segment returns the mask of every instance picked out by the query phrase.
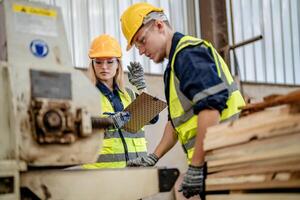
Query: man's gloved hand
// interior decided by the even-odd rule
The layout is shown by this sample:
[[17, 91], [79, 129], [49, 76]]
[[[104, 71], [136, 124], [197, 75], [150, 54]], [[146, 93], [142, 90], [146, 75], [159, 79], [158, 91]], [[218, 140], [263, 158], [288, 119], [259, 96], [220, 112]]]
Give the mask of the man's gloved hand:
[[188, 169], [183, 179], [183, 181], [179, 190], [179, 192], [182, 192], [185, 197], [188, 198], [189, 198], [196, 195], [200, 195], [201, 199], [202, 200], [206, 199], [205, 198], [205, 188], [206, 168], [206, 164], [205, 164], [202, 166], [197, 167], [195, 166], [189, 165]]
[[130, 62], [130, 65], [127, 66], [128, 70], [129, 70], [128, 77], [130, 83], [137, 88], [138, 91], [142, 90], [146, 88], [146, 84], [144, 76], [144, 71], [142, 65], [138, 62]]
[[151, 154], [150, 154], [144, 157], [139, 157], [135, 159], [131, 160], [130, 159], [127, 163], [127, 166], [132, 167], [148, 167], [153, 166], [158, 162], [159, 158], [153, 153]]
[[111, 115], [109, 116], [113, 121], [113, 123], [115, 127], [119, 129], [123, 127], [130, 119], [130, 113], [125, 111], [120, 111], [122, 112], [110, 113], [102, 113], [105, 114]]

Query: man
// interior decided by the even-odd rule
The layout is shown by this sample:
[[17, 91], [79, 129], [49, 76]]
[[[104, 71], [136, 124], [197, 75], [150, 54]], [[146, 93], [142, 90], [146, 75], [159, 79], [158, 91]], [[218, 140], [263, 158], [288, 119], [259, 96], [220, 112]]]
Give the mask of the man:
[[186, 198], [196, 195], [200, 195], [200, 197], [205, 197], [205, 184], [206, 168], [204, 160], [203, 140], [208, 127], [212, 126], [224, 121], [236, 119], [240, 112], [238, 107], [244, 105], [244, 101], [234, 82], [226, 64], [209, 42], [179, 33], [173, 31], [162, 9], [153, 6], [147, 3], [138, 3], [129, 7], [123, 14], [121, 18], [122, 31], [128, 43], [127, 50], [134, 46], [138, 49], [140, 54], [145, 55], [157, 63], [163, 62], [165, 58], [170, 59], [164, 74], [165, 94], [168, 105], [169, 113], [169, 120], [166, 125], [163, 137], [153, 153], [145, 157], [129, 161], [127, 166], [154, 166], [158, 160], [174, 146], [179, 139], [187, 155], [189, 166], [182, 183], [180, 190]]

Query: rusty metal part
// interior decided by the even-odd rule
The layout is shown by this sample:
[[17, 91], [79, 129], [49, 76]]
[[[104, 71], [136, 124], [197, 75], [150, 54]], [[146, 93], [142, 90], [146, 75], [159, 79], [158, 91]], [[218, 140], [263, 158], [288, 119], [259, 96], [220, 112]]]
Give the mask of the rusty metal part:
[[40, 143], [58, 143], [63, 144], [67, 143], [67, 144], [75, 142], [77, 137], [77, 126], [75, 113], [71, 111], [71, 106], [69, 101], [56, 100], [42, 99], [32, 99], [32, 105], [30, 109], [32, 125], [36, 140]]
[[112, 119], [108, 117], [106, 118], [97, 117], [93, 117], [91, 118], [92, 122], [92, 125], [93, 129], [98, 129], [107, 128], [109, 127], [114, 125], [112, 124], [114, 124]]
[[53, 111], [49, 111], [49, 113], [48, 111], [44, 117], [44, 122], [46, 127], [50, 129], [54, 128], [55, 129], [60, 128], [62, 125], [62, 120], [60, 116], [57, 112]]
[[92, 126], [91, 117], [89, 113], [86, 109], [82, 108], [78, 109], [77, 108], [76, 115], [76, 122], [78, 123], [79, 127], [79, 135], [83, 137], [86, 137], [92, 134]]
[[252, 38], [245, 40], [236, 44], [234, 44], [230, 46], [229, 45], [229, 50], [230, 50], [241, 47], [248, 44], [258, 41], [264, 38], [263, 37], [262, 35], [257, 35], [259, 36], [256, 36]]
[[40, 128], [45, 132], [50, 132], [53, 134], [62, 135], [62, 132], [65, 128], [66, 123], [65, 122], [65, 118], [64, 114], [60, 109], [56, 108], [50, 109], [52, 108], [43, 108], [38, 112], [37, 119], [37, 123]]
[[263, 102], [251, 104], [241, 107], [243, 116], [246, 115], [263, 110], [266, 108], [280, 105], [287, 104], [300, 104], [300, 90], [296, 90], [296, 91], [289, 93], [286, 95], [272, 95], [265, 98]]
[[107, 128], [113, 126], [113, 120], [110, 118], [95, 117], [91, 117], [88, 111], [84, 108], [72, 109], [71, 102], [67, 100], [53, 100], [38, 98], [40, 99], [32, 99], [32, 105], [29, 111], [31, 114], [31, 121], [34, 137], [38, 143], [42, 144], [44, 143], [49, 144], [54, 143], [63, 144], [67, 144], [74, 143], [78, 138], [90, 136], [93, 132], [93, 129], [102, 129]]

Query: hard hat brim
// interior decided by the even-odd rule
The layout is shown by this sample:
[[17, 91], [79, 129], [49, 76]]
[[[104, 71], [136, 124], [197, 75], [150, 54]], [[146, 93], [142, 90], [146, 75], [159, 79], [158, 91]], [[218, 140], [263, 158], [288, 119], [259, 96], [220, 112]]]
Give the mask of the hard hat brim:
[[94, 53], [89, 55], [89, 56], [91, 59], [96, 58], [111, 58], [109, 57], [121, 58], [122, 56], [121, 52], [120, 54], [116, 54], [115, 52], [106, 51], [108, 52]]
[[132, 45], [131, 44], [127, 44], [126, 51], [129, 51], [132, 47]]

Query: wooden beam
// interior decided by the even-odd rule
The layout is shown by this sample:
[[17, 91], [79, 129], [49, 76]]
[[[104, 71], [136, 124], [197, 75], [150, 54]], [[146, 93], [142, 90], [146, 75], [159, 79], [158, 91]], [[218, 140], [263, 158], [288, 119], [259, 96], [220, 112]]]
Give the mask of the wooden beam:
[[284, 108], [272, 110], [273, 109], [254, 114], [241, 119], [232, 124], [220, 125], [216, 127], [209, 128], [204, 141], [204, 150], [207, 151], [228, 146], [245, 143], [252, 140], [266, 138], [293, 133], [300, 132], [300, 114], [294, 115], [289, 113], [290, 109], [291, 108], [285, 107]]
[[206, 154], [205, 159], [208, 163], [208, 167], [212, 167], [226, 165], [235, 164], [254, 161], [253, 162], [264, 160], [273, 159], [284, 157], [287, 156], [287, 157], [292, 156], [300, 156], [300, 147], [299, 143], [300, 139], [300, 133], [294, 134], [265, 139], [257, 141], [252, 141], [247, 143], [221, 149], [211, 151]]
[[206, 198], [208, 200], [299, 200], [300, 198], [300, 194], [296, 193], [292, 194], [293, 193], [276, 193], [272, 194], [268, 193], [270, 194], [238, 194], [220, 195], [221, 194], [215, 195], [207, 195]]
[[[300, 180], [280, 181], [268, 181], [262, 182], [264, 181], [259, 182], [258, 180], [260, 180], [257, 176], [252, 179], [257, 181], [253, 182], [248, 182], [240, 183], [242, 182], [230, 184], [228, 182], [233, 180], [227, 180], [227, 182], [224, 180], [211, 180], [207, 179], [206, 184], [206, 191], [212, 191], [231, 190], [243, 190], [264, 189], [275, 189], [277, 188], [279, 192], [281, 190], [279, 189], [290, 188], [299, 188], [300, 190]], [[227, 183], [225, 185], [224, 181], [225, 182]], [[216, 184], [216, 183], [220, 183], [221, 184]], [[250, 177], [249, 179], [246, 179], [249, 181]]]
[[268, 168], [268, 166], [275, 166], [284, 164], [287, 165], [293, 165], [297, 163], [300, 163], [300, 157], [298, 156], [293, 156], [289, 157], [286, 156], [282, 157], [273, 159], [269, 159], [265, 160], [252, 162], [253, 161], [237, 164], [233, 164], [225, 165], [214, 167], [209, 167], [208, 169], [208, 173], [213, 173], [225, 171], [231, 171], [238, 170], [242, 168], [248, 169], [251, 168], [259, 168], [263, 167]]
[[219, 173], [214, 173], [210, 175], [207, 176], [212, 178], [217, 177], [222, 177], [235, 176], [242, 175], [257, 174], [274, 172], [290, 171], [288, 172], [299, 171], [300, 169], [300, 163], [298, 160], [297, 162], [291, 163], [282, 163], [279, 165], [271, 165], [257, 166], [253, 166], [250, 168], [242, 168], [233, 170], [218, 172]]

